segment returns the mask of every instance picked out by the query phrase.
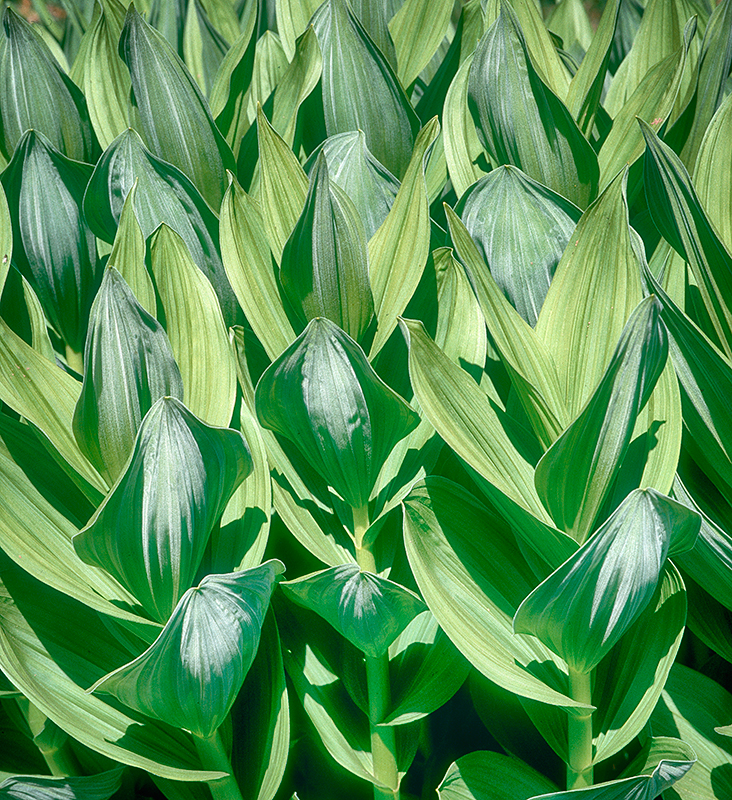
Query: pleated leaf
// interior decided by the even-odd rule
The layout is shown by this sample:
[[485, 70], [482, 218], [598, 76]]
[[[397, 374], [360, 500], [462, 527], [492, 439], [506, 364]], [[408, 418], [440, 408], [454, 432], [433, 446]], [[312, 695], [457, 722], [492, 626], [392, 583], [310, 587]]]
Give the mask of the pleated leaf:
[[680, 160], [667, 145], [662, 142], [649, 127], [639, 120], [647, 146], [644, 179], [649, 208], [655, 225], [670, 245], [689, 263], [714, 331], [728, 357], [732, 354], [732, 256], [718, 236], [700, 204], [688, 173]]
[[74, 435], [81, 451], [111, 486], [122, 470], [131, 452], [142, 419], [157, 400], [167, 395], [183, 399], [183, 384], [167, 335], [159, 323], [142, 308], [121, 276], [113, 267], [108, 267], [93, 305], [84, 356], [84, 382], [74, 415]]
[[495, 164], [512, 164], [580, 207], [584, 209], [597, 193], [599, 170], [595, 154], [562, 101], [543, 81], [532, 63], [525, 38], [514, 12], [507, 3], [503, 3], [499, 17], [480, 41], [472, 61], [468, 86], [468, 101], [482, 144]]
[[133, 6], [128, 12], [119, 43], [119, 52], [130, 71], [134, 104], [139, 114], [141, 129], [147, 144], [159, 158], [173, 164], [190, 178], [212, 209], [218, 211], [227, 185], [226, 170], [235, 171], [235, 161], [232, 152], [213, 120], [209, 106], [188, 70], [161, 34], [145, 22]]
[[34, 288], [49, 320], [71, 348], [77, 352], [82, 351], [91, 302], [101, 276], [98, 270], [96, 245], [93, 234], [82, 213], [82, 197], [91, 173], [89, 165], [70, 160], [57, 150], [40, 132], [28, 131], [18, 143], [11, 162], [0, 177], [4, 186], [13, 220], [13, 259]]
[[361, 508], [368, 500], [381, 468], [395, 444], [419, 424], [419, 416], [377, 376], [360, 347], [332, 322], [324, 318], [316, 318], [310, 322], [305, 330], [262, 375], [256, 390], [256, 411], [261, 424], [290, 440], [327, 483], [352, 507]]
[[505, 166], [494, 170], [471, 187], [462, 197], [455, 210], [472, 236], [489, 267], [492, 276], [521, 316], [533, 327], [560, 259], [581, 216], [580, 210], [564, 198], [533, 180], [515, 167]]
[[197, 587], [189, 589], [180, 600], [158, 638], [138, 658], [97, 681], [89, 691], [111, 693], [126, 705], [150, 717], [189, 731], [200, 737], [209, 738], [225, 719], [256, 656], [262, 627], [272, 592], [284, 567], [279, 561], [271, 560], [257, 567], [241, 572], [206, 576]]
[[349, 564], [315, 573], [281, 585], [286, 593], [300, 604], [316, 612], [332, 625], [339, 633], [370, 657], [381, 657], [394, 640], [424, 607], [422, 600], [414, 593], [394, 582], [368, 572], [361, 571], [357, 565]]
[[536, 468], [535, 480], [537, 491], [558, 528], [570, 534], [582, 544], [592, 531], [630, 442], [637, 416], [647, 402], [666, 363], [668, 348], [666, 331], [660, 320], [660, 302], [652, 296], [640, 304], [630, 317], [604, 376], [582, 412], [544, 455]]
[[[217, 29], [199, 0], [189, 0], [183, 34], [183, 53], [185, 63], [204, 95], [209, 96], [218, 69], [230, 46], [224, 34]], [[238, 18], [230, 6], [232, 21], [238, 39]]]
[[161, 398], [151, 409], [143, 421], [129, 461], [111, 491], [88, 524], [73, 540], [74, 546], [83, 560], [106, 569], [136, 597], [152, 618], [164, 622], [192, 583], [204, 553], [212, 529], [236, 488], [251, 470], [252, 464], [247, 445], [240, 432], [206, 426], [174, 398]]
[[1, 182], [0, 183], [0, 296], [1, 296], [9, 270], [13, 249], [13, 228], [5, 192]]
[[122, 768], [116, 768], [97, 775], [58, 778], [29, 776], [9, 778], [0, 783], [0, 798], [12, 798], [12, 800], [107, 800], [120, 789], [122, 781]]
[[439, 800], [528, 800], [538, 792], [552, 791], [556, 788], [551, 781], [519, 759], [494, 752], [484, 751], [476, 751], [461, 757], [450, 766], [437, 789]]
[[2, 31], [0, 38], [0, 117], [2, 132], [0, 148], [4, 157], [10, 161], [14, 149], [26, 130], [34, 129], [45, 136], [53, 146], [67, 157], [79, 161], [91, 161], [95, 145], [85, 100], [83, 94], [61, 68], [49, 50], [36, 35], [29, 24], [10, 7], [5, 7], [2, 17]]
[[518, 633], [532, 634], [568, 663], [571, 669], [584, 673], [592, 671], [638, 617], [653, 596], [667, 556], [672, 552], [681, 552], [692, 548], [700, 527], [700, 516], [674, 501], [650, 489], [633, 491], [600, 529], [571, 557], [526, 597], [514, 616], [514, 630]]
[[406, 173], [419, 123], [411, 105], [389, 63], [364, 28], [345, 0], [328, 0], [320, 8], [314, 18], [313, 22], [323, 56], [323, 70], [322, 83], [324, 120], [328, 136], [349, 131], [362, 130], [366, 137], [367, 146], [377, 159], [399, 179]]
[[389, 22], [389, 31], [393, 40], [397, 58], [399, 80], [402, 86], [409, 87], [427, 65], [437, 50], [448, 29], [453, 5], [449, 0], [406, 0]]
[[84, 196], [84, 214], [94, 232], [100, 239], [112, 243], [117, 233], [125, 200], [137, 181], [133, 207], [145, 240], [164, 222], [183, 238], [194, 260], [215, 289], [224, 318], [228, 324], [233, 324], [237, 315], [236, 299], [226, 277], [219, 250], [218, 220], [189, 179], [175, 167], [155, 157], [144, 145], [136, 132], [129, 128], [113, 142], [97, 163]]
[[280, 268], [280, 280], [284, 291], [303, 326], [314, 317], [327, 317], [358, 342], [370, 325], [373, 315], [373, 300], [369, 283], [367, 250], [364, 230], [356, 208], [345, 193], [330, 182], [328, 168], [324, 156], [319, 156], [303, 211], [283, 250]]
[[187, 408], [207, 424], [220, 427], [228, 427], [233, 413], [236, 393], [236, 375], [225, 323], [214, 289], [202, 271], [197, 268], [185, 243], [173, 230], [163, 223], [150, 239], [150, 261], [153, 275], [165, 316], [165, 325], [175, 359], [180, 369], [184, 390], [183, 399]]
[[473, 498], [462, 488], [442, 478], [429, 477], [416, 484], [404, 502], [404, 539], [410, 566], [426, 603], [447, 635], [473, 666], [492, 681], [518, 695], [565, 708], [579, 706], [567, 696], [566, 672], [546, 647], [532, 638], [513, 634], [512, 617], [522, 600], [535, 585], [536, 579], [516, 546], [506, 523]]

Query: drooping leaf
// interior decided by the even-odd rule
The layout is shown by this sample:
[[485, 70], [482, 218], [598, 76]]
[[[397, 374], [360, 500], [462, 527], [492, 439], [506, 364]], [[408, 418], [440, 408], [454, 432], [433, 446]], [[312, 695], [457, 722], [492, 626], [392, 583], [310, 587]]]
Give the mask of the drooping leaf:
[[108, 800], [120, 789], [122, 781], [122, 768], [116, 768], [97, 775], [55, 778], [37, 776], [22, 776], [15, 778], [9, 778], [0, 783], [0, 798], [10, 798], [14, 800]]
[[33, 129], [47, 138], [53, 147], [69, 158], [79, 161], [92, 161], [95, 146], [85, 99], [80, 90], [63, 71], [48, 49], [35, 34], [28, 23], [9, 6], [3, 10], [0, 38], [0, 114], [2, 133], [0, 140], [0, 152], [9, 161], [14, 149], [26, 130]]
[[128, 12], [119, 42], [119, 52], [130, 71], [134, 103], [139, 115], [141, 129], [147, 144], [159, 158], [173, 164], [189, 177], [210, 206], [217, 212], [227, 186], [226, 170], [235, 171], [235, 162], [231, 150], [214, 122], [207, 102], [185, 66], [161, 34], [145, 22], [133, 6]]
[[17, 144], [12, 160], [0, 177], [5, 188], [13, 222], [13, 259], [34, 288], [50, 321], [69, 347], [76, 352], [82, 351], [91, 303], [100, 279], [94, 236], [82, 213], [82, 198], [92, 167], [66, 158], [38, 131], [27, 131]]
[[514, 631], [535, 635], [548, 647], [563, 658], [573, 670], [584, 673], [592, 671], [645, 608], [653, 595], [669, 552], [689, 550], [693, 545], [701, 525], [699, 516], [673, 500], [648, 489], [635, 490], [589, 541], [526, 597], [514, 616]]
[[112, 694], [126, 705], [151, 717], [206, 738], [214, 733], [226, 717], [256, 655], [262, 626], [272, 592], [284, 567], [280, 562], [272, 560], [257, 567], [241, 572], [206, 576], [197, 587], [189, 589], [181, 598], [159, 636], [140, 657], [98, 680], [90, 690]]
[[424, 611], [424, 605], [417, 595], [394, 582], [361, 570], [355, 565], [349, 564], [318, 572], [283, 584], [284, 591], [300, 604], [316, 612], [325, 619], [341, 634], [368, 656], [377, 657], [384, 655], [388, 647], [418, 613]]
[[507, 3], [502, 3], [500, 16], [483, 37], [476, 50], [470, 70], [468, 99], [481, 142], [495, 164], [512, 164], [583, 209], [592, 201], [597, 193], [599, 170], [595, 154], [562, 101], [543, 81], [532, 63], [525, 38], [515, 14]]
[[88, 524], [72, 541], [82, 559], [105, 569], [133, 594], [152, 617], [160, 621], [167, 620], [178, 602], [191, 585], [204, 553], [212, 528], [238, 485], [251, 469], [251, 459], [244, 439], [238, 431], [210, 427], [199, 420], [175, 398], [160, 398], [144, 418], [127, 465], [114, 486]]
[[486, 751], [477, 751], [461, 757], [450, 766], [437, 790], [439, 800], [528, 800], [538, 792], [553, 791], [556, 787], [547, 778], [518, 759], [494, 752]]
[[310, 322], [305, 330], [264, 373], [257, 386], [256, 395], [257, 415], [262, 425], [289, 439], [327, 482], [352, 507], [361, 509], [368, 500], [381, 467], [395, 444], [417, 426], [420, 417], [376, 375], [360, 347], [332, 322], [324, 318], [316, 318]]
[[113, 267], [108, 267], [92, 308], [89, 333], [86, 341], [84, 361], [85, 370], [83, 387], [74, 413], [74, 435], [81, 451], [107, 481], [110, 486], [115, 482], [130, 455], [141, 421], [155, 402], [163, 396], [183, 397], [183, 384], [168, 338], [159, 323], [142, 308], [121, 276]]
[[494, 170], [471, 187], [462, 197], [455, 210], [472, 236], [489, 267], [491, 274], [521, 316], [533, 327], [560, 259], [581, 216], [580, 210], [564, 198], [533, 180], [515, 167], [505, 166]]

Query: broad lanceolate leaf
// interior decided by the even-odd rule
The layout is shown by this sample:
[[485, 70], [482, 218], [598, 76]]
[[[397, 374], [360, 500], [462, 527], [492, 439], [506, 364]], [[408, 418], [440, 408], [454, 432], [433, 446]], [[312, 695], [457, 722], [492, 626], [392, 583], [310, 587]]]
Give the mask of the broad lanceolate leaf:
[[439, 124], [435, 117], [420, 131], [403, 181], [388, 215], [369, 242], [369, 264], [371, 284], [378, 325], [370, 353], [372, 357], [382, 348], [397, 325], [397, 318], [405, 309], [420, 281], [429, 252], [430, 227], [429, 206], [424, 175], [424, 162], [426, 153], [439, 133]]
[[534, 575], [521, 555], [505, 522], [479, 503], [462, 488], [442, 478], [430, 477], [415, 485], [404, 503], [404, 529], [405, 545], [411, 568], [421, 592], [440, 625], [463, 655], [486, 677], [515, 694], [564, 708], [580, 705], [567, 696], [567, 677], [564, 668], [545, 646], [533, 638], [513, 635], [512, 618], [522, 600], [536, 583]]
[[567, 198], [584, 209], [597, 193], [599, 170], [595, 154], [564, 104], [543, 81], [532, 63], [524, 35], [515, 14], [504, 2], [498, 19], [486, 33], [477, 47], [470, 71], [468, 99], [481, 142], [495, 163], [516, 165], [533, 178]]
[[581, 544], [592, 531], [630, 443], [637, 415], [646, 404], [666, 363], [668, 344], [666, 332], [660, 321], [660, 302], [654, 297], [649, 297], [641, 303], [628, 320], [613, 357], [600, 383], [582, 412], [545, 454], [537, 466], [535, 480], [537, 491], [558, 528], [570, 534]]
[[283, 589], [298, 603], [316, 612], [325, 619], [341, 634], [368, 656], [375, 657], [383, 656], [389, 646], [419, 612], [424, 611], [424, 604], [417, 595], [394, 582], [362, 570], [356, 565], [348, 564], [339, 567], [335, 567], [283, 584]]
[[691, 548], [699, 532], [700, 518], [696, 513], [651, 489], [635, 490], [589, 541], [525, 598], [514, 617], [514, 631], [534, 635], [567, 662], [571, 669], [584, 673], [591, 672], [641, 613], [654, 593], [665, 561], [670, 552], [682, 552]]
[[3, 12], [0, 37], [0, 115], [2, 134], [0, 138], [0, 152], [9, 161], [14, 149], [26, 130], [34, 129], [46, 136], [54, 147], [69, 158], [79, 161], [92, 161], [94, 141], [84, 96], [64, 72], [48, 49], [35, 34], [28, 23], [7, 6]]
[[324, 318], [316, 318], [310, 322], [305, 330], [262, 375], [256, 389], [256, 411], [261, 424], [290, 440], [331, 487], [352, 507], [361, 508], [367, 503], [381, 468], [395, 444], [417, 426], [420, 417], [376, 375], [360, 347], [332, 322]]
[[213, 527], [236, 488], [251, 469], [251, 458], [242, 435], [236, 431], [209, 427], [195, 417], [178, 400], [162, 397], [151, 409], [143, 421], [129, 461], [111, 491], [88, 524], [74, 539], [74, 546], [83, 560], [102, 567], [119, 580], [139, 601], [152, 618], [164, 622], [194, 579]]
[[141, 127], [147, 143], [157, 156], [175, 165], [191, 179], [211, 207], [217, 212], [227, 186], [226, 170], [236, 170], [233, 153], [213, 121], [208, 104], [185, 66], [162, 36], [145, 22], [133, 7], [129, 10], [119, 43], [120, 54], [130, 70], [134, 102], [139, 114]]
[[236, 375], [225, 324], [214, 289], [202, 271], [197, 268], [184, 241], [173, 230], [163, 223], [150, 240], [150, 259], [153, 273], [165, 316], [165, 324], [174, 356], [180, 368], [184, 390], [183, 399], [187, 408], [210, 426], [229, 427], [236, 398]]
[[217, 294], [225, 320], [231, 325], [236, 320], [237, 310], [236, 300], [226, 277], [219, 253], [219, 239], [217, 218], [194, 185], [180, 170], [154, 156], [144, 145], [136, 132], [128, 128], [111, 144], [99, 160], [91, 177], [84, 196], [84, 215], [96, 236], [110, 243], [114, 242], [126, 198], [137, 181], [133, 205], [143, 236], [147, 239], [162, 222], [171, 227], [184, 241], [197, 265], [209, 279]]
[[663, 143], [647, 125], [639, 120], [647, 145], [645, 164], [645, 185], [649, 208], [655, 225], [670, 244], [690, 265], [714, 331], [727, 357], [732, 354], [732, 256], [718, 236], [700, 204], [688, 174], [681, 161], [668, 146]]
[[356, 341], [361, 339], [370, 325], [373, 315], [373, 302], [369, 281], [366, 242], [363, 227], [356, 208], [345, 193], [330, 182], [325, 156], [321, 155], [318, 160], [303, 211], [283, 250], [280, 269], [280, 279], [285, 293], [303, 326], [314, 317], [328, 317]]
[[558, 263], [581, 216], [581, 211], [569, 201], [534, 180], [515, 167], [505, 166], [494, 170], [471, 187], [462, 197], [456, 209], [488, 265], [492, 276], [522, 317], [534, 327]]
[[180, 600], [160, 635], [138, 658], [97, 681], [91, 690], [113, 694], [126, 705], [149, 716], [205, 738], [211, 736], [225, 719], [256, 655], [262, 626], [272, 592], [285, 566], [273, 560], [246, 571], [205, 577], [197, 587], [189, 589]]
[[5, 188], [13, 221], [13, 260], [31, 282], [48, 318], [67, 344], [76, 352], [82, 351], [90, 306], [100, 278], [95, 239], [82, 213], [82, 198], [92, 167], [71, 160], [58, 151], [40, 132], [28, 131], [18, 143], [11, 162], [0, 177]]
[[410, 0], [404, 2], [389, 23], [389, 31], [393, 40], [397, 58], [399, 80], [404, 87], [409, 87], [427, 65], [440, 44], [447, 31], [453, 6], [449, 0], [439, 0], [435, 2], [428, 0]]
[[73, 777], [62, 777], [22, 776], [7, 779], [0, 784], [0, 798], [8, 798], [12, 800], [108, 800], [121, 788], [123, 770], [121, 767], [96, 775]]
[[538, 792], [553, 791], [556, 787], [544, 776], [519, 759], [489, 751], [477, 751], [461, 757], [450, 766], [437, 790], [439, 800], [528, 800]]
[[157, 400], [168, 395], [183, 399], [183, 384], [168, 338], [159, 323], [142, 308], [117, 270], [109, 266], [93, 304], [84, 357], [84, 383], [74, 414], [74, 435], [81, 451], [112, 486], [129, 457], [142, 419]]
[[368, 148], [384, 166], [401, 179], [406, 172], [419, 122], [408, 99], [384, 56], [366, 32], [361, 23], [344, 0], [326, 0], [312, 20], [323, 55], [323, 106], [327, 135], [356, 130], [364, 130]]

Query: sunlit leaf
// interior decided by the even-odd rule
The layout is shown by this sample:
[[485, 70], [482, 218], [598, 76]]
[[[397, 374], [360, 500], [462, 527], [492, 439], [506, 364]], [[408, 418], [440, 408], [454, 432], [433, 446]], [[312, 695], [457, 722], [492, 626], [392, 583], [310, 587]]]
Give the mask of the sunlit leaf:
[[556, 787], [547, 778], [518, 759], [494, 752], [484, 751], [477, 751], [461, 757], [450, 766], [437, 790], [439, 800], [528, 800], [538, 792], [553, 791]]

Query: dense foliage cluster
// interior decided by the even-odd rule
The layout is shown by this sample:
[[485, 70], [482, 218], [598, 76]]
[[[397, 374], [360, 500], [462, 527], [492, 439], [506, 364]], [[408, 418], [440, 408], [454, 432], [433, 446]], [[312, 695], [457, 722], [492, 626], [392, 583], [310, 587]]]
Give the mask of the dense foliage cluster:
[[545, 20], [537, 0], [67, 0], [60, 5], [4, 2], [0, 55], [0, 798], [99, 800], [151, 797], [173, 800], [573, 800], [728, 800], [732, 794], [732, 667], [732, 0], [608, 0], [594, 30], [581, 0], [562, 0]]

